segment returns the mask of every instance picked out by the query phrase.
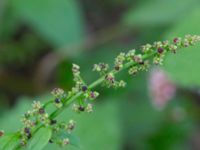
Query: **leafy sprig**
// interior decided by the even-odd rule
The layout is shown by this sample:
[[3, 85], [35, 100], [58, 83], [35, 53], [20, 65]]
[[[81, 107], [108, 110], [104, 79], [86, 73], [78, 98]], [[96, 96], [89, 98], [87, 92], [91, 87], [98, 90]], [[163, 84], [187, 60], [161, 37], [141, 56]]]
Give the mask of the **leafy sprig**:
[[[93, 110], [91, 102], [99, 96], [98, 92], [93, 89], [99, 85], [103, 85], [109, 88], [118, 88], [125, 87], [126, 83], [122, 80], [117, 80], [116, 75], [120, 72], [124, 70], [128, 70], [128, 73], [133, 76], [137, 74], [140, 71], [147, 71], [152, 64], [158, 65], [162, 65], [165, 55], [169, 52], [176, 53], [179, 49], [194, 45], [195, 43], [200, 41], [200, 36], [194, 35], [187, 35], [183, 38], [176, 38], [171, 41], [159, 41], [152, 44], [147, 44], [142, 46], [139, 52], [134, 49], [127, 52], [128, 53], [121, 52], [115, 59], [113, 68], [107, 64], [103, 63], [95, 64], [92, 70], [99, 73], [100, 77], [96, 81], [89, 85], [85, 82], [81, 76], [80, 69], [79, 65], [73, 64], [72, 69], [75, 85], [70, 91], [66, 92], [59, 88], [55, 88], [51, 93], [54, 98], [46, 103], [42, 104], [38, 101], [34, 101], [32, 105], [32, 109], [28, 111], [24, 114], [22, 118], [23, 128], [18, 131], [14, 134], [8, 135], [2, 131], [0, 131], [0, 150], [23, 149], [24, 147], [27, 149], [39, 150], [43, 148], [47, 143], [55, 143], [62, 146], [74, 143], [73, 140], [72, 132], [76, 125], [75, 121], [71, 120], [64, 122], [58, 122], [56, 119], [59, 114], [73, 103], [72, 108], [76, 113], [86, 112], [91, 113]], [[52, 104], [55, 106], [55, 110], [52, 112], [47, 112], [47, 107]], [[41, 140], [37, 140], [39, 136]]]

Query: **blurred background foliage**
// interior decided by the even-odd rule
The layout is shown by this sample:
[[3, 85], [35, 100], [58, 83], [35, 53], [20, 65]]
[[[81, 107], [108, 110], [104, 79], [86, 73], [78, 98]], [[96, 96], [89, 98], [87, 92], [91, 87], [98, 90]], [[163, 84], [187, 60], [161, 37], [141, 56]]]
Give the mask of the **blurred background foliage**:
[[[95, 73], [91, 73], [92, 65], [99, 62], [113, 63], [113, 58], [122, 50], [126, 51], [132, 48], [138, 48], [142, 44], [149, 43], [158, 40], [170, 39], [187, 34], [200, 34], [200, 4], [199, 0], [110, 0], [108, 1], [96, 0], [6, 0], [0, 0], [0, 113], [0, 128], [9, 131], [14, 131], [20, 127], [19, 117], [30, 107], [31, 102], [36, 99], [43, 101], [49, 100], [49, 91], [54, 87], [60, 87], [68, 91], [73, 84], [71, 70], [71, 64], [74, 63], [80, 64], [83, 76], [86, 80], [90, 83], [98, 77]], [[68, 110], [59, 118], [60, 120], [73, 118], [77, 120], [77, 127], [75, 133], [79, 138], [80, 144], [80, 148], [76, 147], [71, 147], [68, 149], [99, 150], [105, 149], [114, 150], [182, 150], [187, 149], [196, 150], [200, 150], [200, 123], [200, 102], [200, 72], [199, 68], [200, 52], [200, 45], [188, 49], [180, 51], [175, 56], [169, 55], [162, 69], [166, 70], [169, 75], [178, 88], [176, 95], [163, 110], [157, 110], [152, 104], [148, 88], [149, 73], [141, 73], [137, 76], [133, 78], [124, 73], [120, 74], [118, 78], [125, 78], [129, 85], [124, 89], [116, 90], [99, 88], [98, 90], [103, 93], [99, 99], [95, 103], [95, 112], [92, 114], [75, 114]], [[61, 149], [53, 145], [49, 145], [46, 149], [51, 150]]]

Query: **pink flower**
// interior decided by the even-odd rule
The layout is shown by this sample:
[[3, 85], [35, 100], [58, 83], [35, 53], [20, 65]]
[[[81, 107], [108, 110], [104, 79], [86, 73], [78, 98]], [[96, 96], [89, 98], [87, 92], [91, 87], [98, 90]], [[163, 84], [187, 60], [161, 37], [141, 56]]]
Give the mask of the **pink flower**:
[[164, 71], [160, 69], [156, 68], [157, 69], [153, 69], [150, 74], [149, 85], [150, 94], [152, 98], [152, 102], [153, 104], [156, 108], [160, 109], [164, 108], [169, 101], [173, 98], [176, 92], [176, 87], [173, 82], [172, 82]]

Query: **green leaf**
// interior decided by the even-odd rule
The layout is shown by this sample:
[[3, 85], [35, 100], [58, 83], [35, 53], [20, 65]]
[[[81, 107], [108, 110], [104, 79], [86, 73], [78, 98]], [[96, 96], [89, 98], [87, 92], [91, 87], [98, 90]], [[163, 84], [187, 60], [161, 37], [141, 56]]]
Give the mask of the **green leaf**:
[[[179, 84], [185, 86], [195, 86], [193, 85], [199, 86], [200, 84], [200, 72], [199, 68], [200, 54], [200, 44], [198, 44], [194, 46], [189, 48], [183, 49], [178, 51], [176, 55], [173, 56], [169, 55], [166, 60], [164, 64], [164, 69], [168, 71], [170, 74], [173, 80]], [[190, 11], [187, 17], [186, 17], [170, 30], [166, 36], [166, 39], [173, 38], [179, 36], [183, 36], [186, 34], [193, 34], [200, 35], [199, 21], [200, 15], [200, 8], [198, 4], [198, 7], [191, 12]]]
[[[82, 42], [84, 35], [84, 23], [82, 13], [77, 0], [22, 0], [12, 0], [12, 6], [15, 11], [18, 15], [18, 17], [27, 23], [31, 26], [45, 39], [50, 43], [56, 46], [56, 47], [69, 46], [74, 46], [74, 44]], [[77, 51], [71, 51], [71, 49], [66, 48], [64, 52], [65, 52], [72, 55], [77, 53]]]
[[132, 25], [140, 25], [144, 26], [155, 25], [164, 25], [175, 22], [178, 19], [187, 14], [188, 10], [191, 10], [196, 3], [196, 0], [155, 0], [151, 1], [151, 0], [145, 3], [141, 3], [141, 5], [135, 8], [133, 8], [125, 14], [123, 20], [125, 24]]
[[1, 0], [0, 3], [0, 23], [1, 25], [1, 21], [3, 14], [5, 10], [6, 2], [6, 0]]
[[18, 146], [19, 142], [19, 138], [17, 134], [9, 134], [7, 135], [6, 135], [0, 138], [0, 150], [13, 150]]
[[[15, 131], [22, 127], [22, 122], [21, 124], [20, 119], [23, 113], [24, 113], [28, 110], [30, 109], [31, 105], [30, 97], [29, 99], [26, 97], [21, 97], [19, 103], [14, 107], [16, 108], [5, 112], [0, 119], [1, 119], [0, 124], [0, 128], [6, 131], [12, 132], [16, 132]], [[13, 125], [14, 123], [14, 127]]]
[[52, 131], [51, 129], [46, 127], [41, 127], [43, 128], [39, 129], [33, 137], [28, 145], [27, 150], [41, 150], [48, 144], [49, 140], [51, 137]]

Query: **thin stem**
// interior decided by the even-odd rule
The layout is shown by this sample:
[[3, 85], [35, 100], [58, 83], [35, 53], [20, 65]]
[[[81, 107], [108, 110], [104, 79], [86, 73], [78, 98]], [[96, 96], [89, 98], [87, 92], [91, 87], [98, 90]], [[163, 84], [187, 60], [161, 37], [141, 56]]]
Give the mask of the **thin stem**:
[[55, 101], [53, 100], [49, 100], [51, 101], [46, 102], [43, 107], [46, 108]]

